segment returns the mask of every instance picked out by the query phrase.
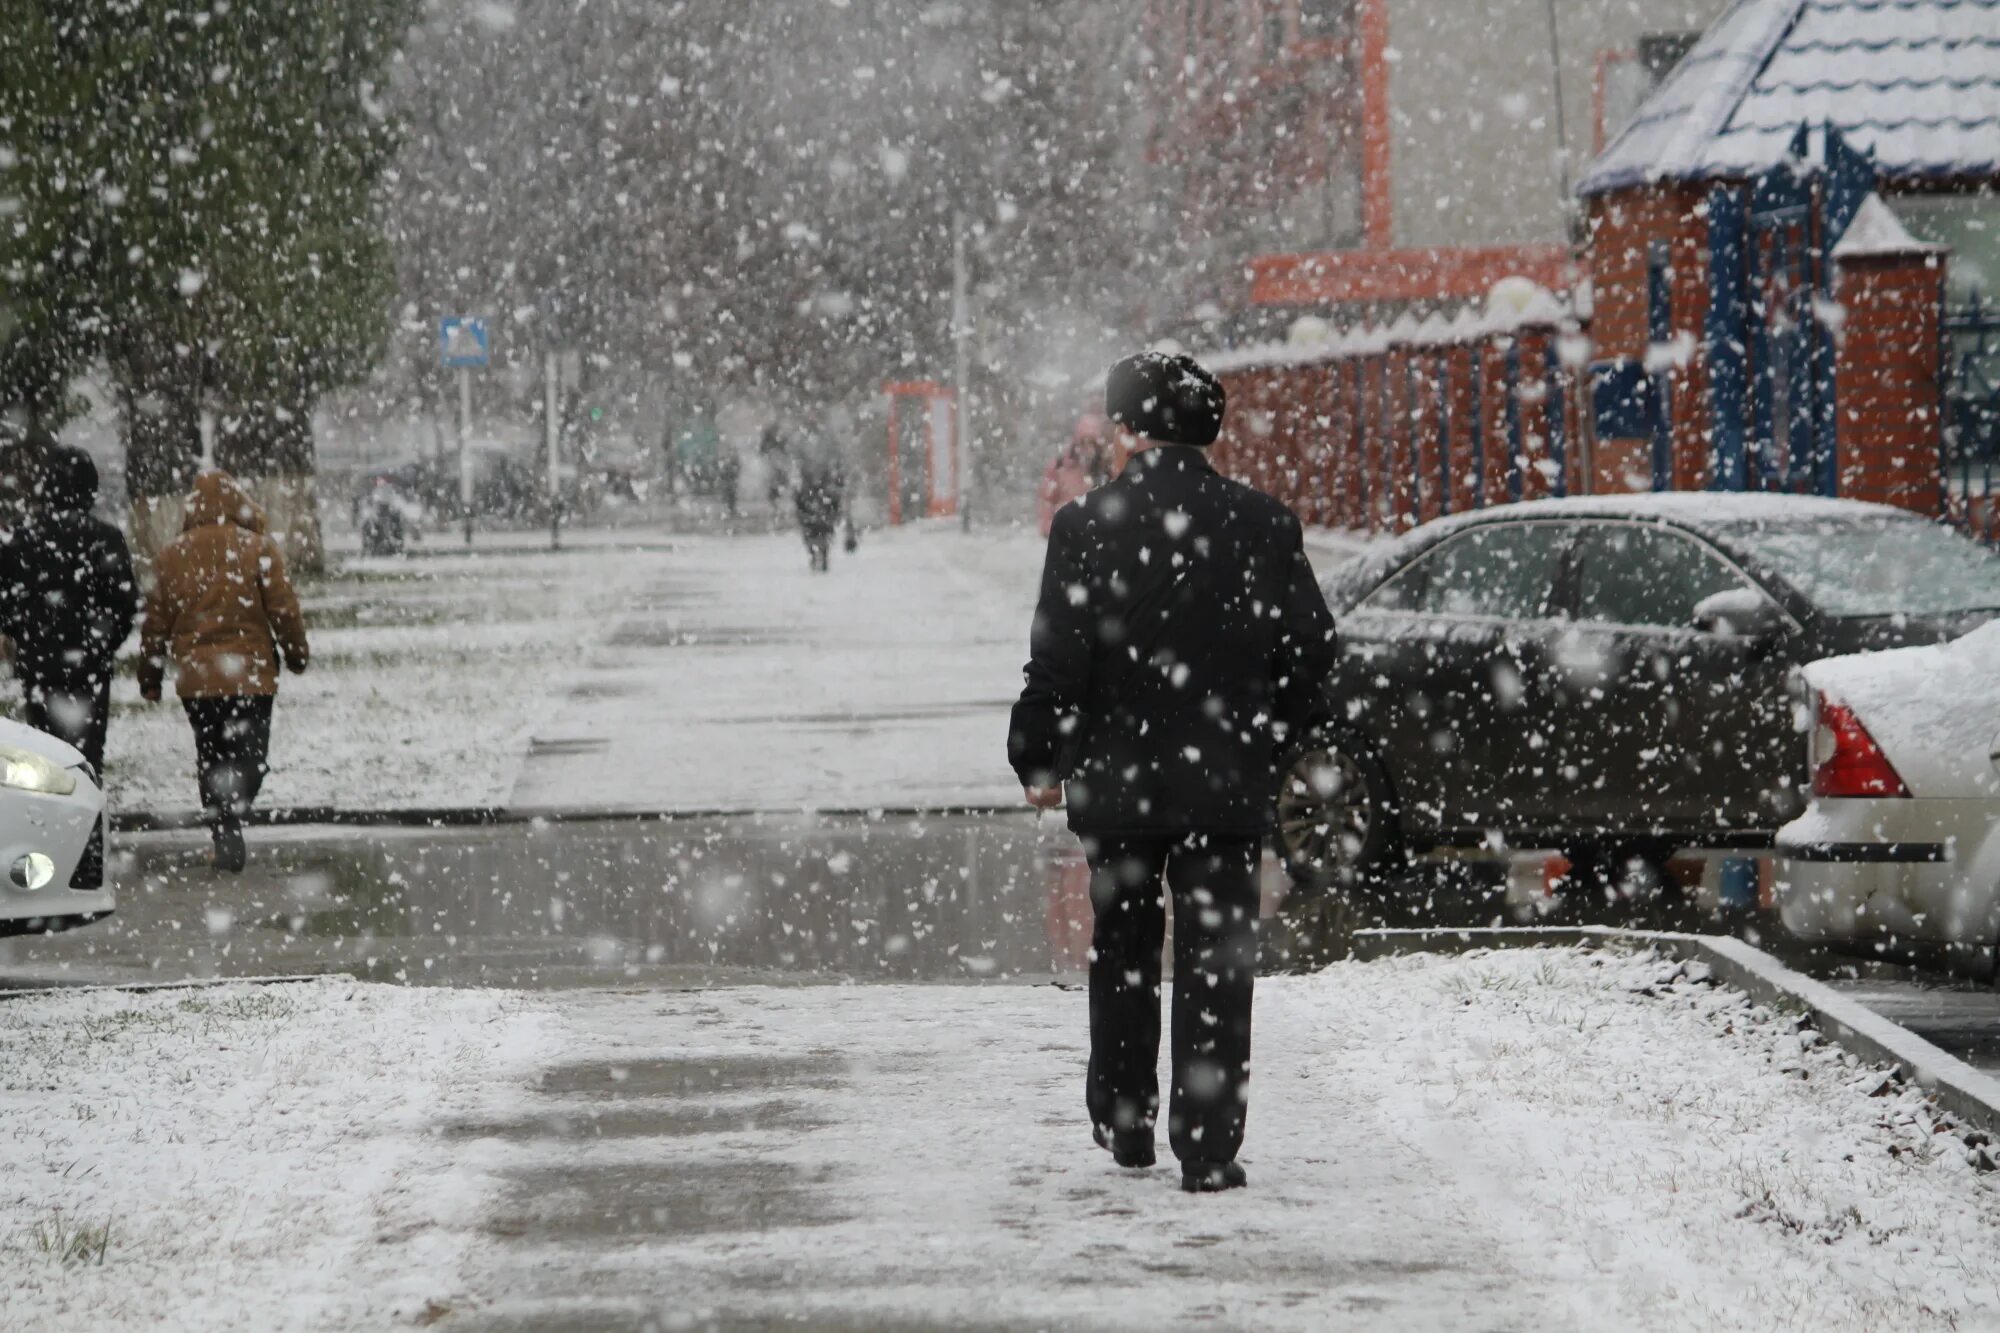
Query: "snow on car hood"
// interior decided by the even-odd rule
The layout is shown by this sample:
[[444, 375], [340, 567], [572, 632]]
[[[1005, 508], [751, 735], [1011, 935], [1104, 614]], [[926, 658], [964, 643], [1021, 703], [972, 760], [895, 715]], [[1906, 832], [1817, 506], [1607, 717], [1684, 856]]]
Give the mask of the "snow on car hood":
[[1809, 664], [1804, 672], [1811, 687], [1853, 709], [1917, 797], [1966, 798], [2000, 796], [2000, 773], [1990, 758], [2000, 737], [2000, 621], [1994, 621], [1950, 643], [1828, 658]]
[[0, 744], [27, 750], [45, 757], [66, 768], [78, 767], [85, 762], [82, 754], [67, 743], [49, 734], [9, 719], [0, 718]]

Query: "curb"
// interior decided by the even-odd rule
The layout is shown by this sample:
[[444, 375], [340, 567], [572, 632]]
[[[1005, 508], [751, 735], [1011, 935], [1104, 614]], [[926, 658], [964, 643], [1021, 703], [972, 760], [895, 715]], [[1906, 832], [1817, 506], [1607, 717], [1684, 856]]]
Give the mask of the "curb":
[[60, 981], [32, 984], [17, 984], [0, 989], [0, 1002], [56, 994], [90, 994], [110, 992], [141, 994], [171, 991], [207, 989], [230, 985], [267, 986], [308, 983], [331, 979], [352, 982], [356, 980], [350, 973], [327, 973], [323, 974], [263, 975], [206, 978], [156, 982], [110, 983], [79, 983]]
[[1410, 953], [1459, 953], [1488, 948], [1561, 947], [1595, 948], [1620, 943], [1651, 945], [1684, 960], [1706, 962], [1720, 981], [1767, 1005], [1803, 1008], [1823, 1035], [1868, 1062], [1889, 1066], [1936, 1097], [1939, 1106], [1967, 1124], [2000, 1136], [2000, 1078], [1982, 1071], [1818, 981], [1790, 969], [1756, 947], [1734, 938], [1601, 927], [1546, 929], [1525, 928], [1465, 929], [1374, 929], [1355, 932], [1354, 956], [1362, 961]]
[[[309, 806], [252, 810], [245, 822], [251, 827], [324, 826], [370, 828], [432, 828], [491, 827], [540, 823], [671, 823], [702, 820], [736, 819], [777, 822], [919, 818], [985, 817], [1034, 813], [1021, 803], [934, 806], [835, 807], [784, 811], [743, 808], [681, 809], [656, 810], [578, 807], [445, 807], [372, 810]], [[114, 811], [109, 825], [114, 834], [195, 830], [207, 827], [198, 811], [172, 812]]]

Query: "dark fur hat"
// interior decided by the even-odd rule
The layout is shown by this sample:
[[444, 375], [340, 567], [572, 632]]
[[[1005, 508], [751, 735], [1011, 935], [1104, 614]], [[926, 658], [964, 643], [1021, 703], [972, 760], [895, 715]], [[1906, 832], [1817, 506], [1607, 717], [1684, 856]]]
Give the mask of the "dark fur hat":
[[1145, 352], [1123, 359], [1112, 367], [1107, 378], [1105, 405], [1107, 415], [1116, 423], [1141, 436], [1161, 443], [1207, 446], [1219, 436], [1227, 399], [1220, 382], [1191, 358], [1180, 354]]

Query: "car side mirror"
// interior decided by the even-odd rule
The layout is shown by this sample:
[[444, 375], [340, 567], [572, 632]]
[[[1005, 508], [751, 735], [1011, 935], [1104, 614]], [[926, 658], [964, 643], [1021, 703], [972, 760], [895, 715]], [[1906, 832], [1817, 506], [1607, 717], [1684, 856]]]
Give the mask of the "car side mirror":
[[1698, 603], [1694, 612], [1694, 626], [1698, 631], [1722, 637], [1755, 641], [1769, 641], [1783, 632], [1784, 615], [1776, 603], [1759, 591], [1745, 587], [1715, 593]]

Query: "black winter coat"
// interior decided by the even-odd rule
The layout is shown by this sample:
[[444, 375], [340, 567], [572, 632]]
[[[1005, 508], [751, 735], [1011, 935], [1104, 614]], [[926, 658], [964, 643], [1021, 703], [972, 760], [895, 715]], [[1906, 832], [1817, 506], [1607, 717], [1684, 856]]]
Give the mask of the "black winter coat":
[[48, 510], [18, 528], [0, 550], [0, 632], [13, 639], [16, 675], [28, 686], [94, 690], [111, 675], [116, 651], [132, 630], [139, 595], [126, 542], [119, 530], [91, 514], [87, 496], [77, 505], [71, 497], [57, 495]]
[[1300, 523], [1280, 501], [1218, 475], [1199, 448], [1158, 446], [1136, 455], [1120, 477], [1057, 512], [1052, 528], [1022, 695], [1011, 714], [1010, 759], [1024, 787], [1066, 782], [1070, 826], [1082, 834], [1193, 833], [1256, 837], [1268, 830], [1284, 742], [1325, 717], [1325, 682], [1335, 661], [1334, 624], [1304, 553]]

